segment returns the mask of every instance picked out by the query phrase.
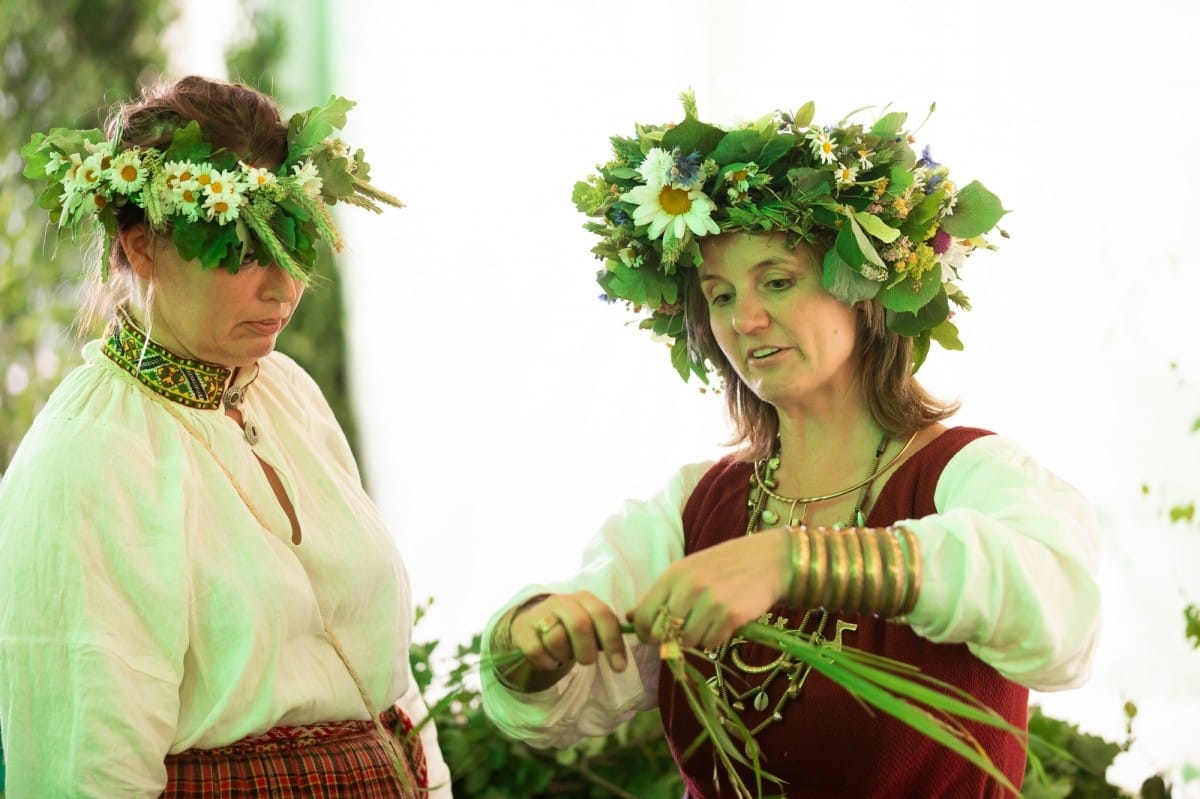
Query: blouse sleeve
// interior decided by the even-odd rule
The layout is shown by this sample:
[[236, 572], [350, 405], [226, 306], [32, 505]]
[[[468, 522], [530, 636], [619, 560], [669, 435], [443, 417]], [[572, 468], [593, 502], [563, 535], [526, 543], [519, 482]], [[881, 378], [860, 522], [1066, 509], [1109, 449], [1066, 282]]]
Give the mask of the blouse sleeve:
[[1079, 687], [1089, 676], [1098, 632], [1100, 596], [1096, 578], [1099, 553], [1098, 528], [1092, 507], [1076, 489], [1044, 468], [1009, 438], [991, 434], [969, 443], [950, 460], [935, 489], [936, 514], [920, 519], [901, 522], [918, 536], [924, 574], [918, 601], [906, 620], [917, 633], [933, 641], [965, 643], [974, 654], [1009, 679], [1035, 690], [1048, 691]]
[[146, 446], [127, 431], [95, 421], [57, 417], [39, 421], [24, 442], [0, 486], [0, 720], [9, 796], [157, 797], [167, 783], [164, 762], [177, 724], [183, 653], [187, 651], [188, 585], [176, 515], [182, 490], [157, 471]]
[[[490, 719], [505, 734], [540, 748], [570, 746], [581, 738], [607, 734], [640, 710], [650, 709], [656, 701], [659, 660], [658, 647], [645, 646], [632, 634], [625, 637], [631, 658], [625, 672], [614, 672], [603, 657], [593, 666], [576, 665], [562, 680], [542, 692], [518, 693], [501, 686], [490, 667], [481, 670], [483, 708]], [[607, 519], [584, 552], [581, 570], [569, 581], [528, 586], [490, 618], [483, 633], [483, 660], [487, 663], [492, 629], [504, 610], [535, 594], [590, 591], [608, 603], [620, 618], [638, 602], [661, 572], [671, 563], [683, 556], [682, 508], [711, 462], [686, 465], [670, 479], [666, 487], [651, 499], [627, 502], [621, 511]]]

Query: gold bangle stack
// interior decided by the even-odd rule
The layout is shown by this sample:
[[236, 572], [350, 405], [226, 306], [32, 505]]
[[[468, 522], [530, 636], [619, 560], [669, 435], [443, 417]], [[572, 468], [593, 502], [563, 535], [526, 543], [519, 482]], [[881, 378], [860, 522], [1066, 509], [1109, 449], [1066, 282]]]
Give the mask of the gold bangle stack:
[[920, 591], [921, 571], [918, 541], [912, 531], [903, 527], [830, 529], [788, 526], [791, 543], [791, 570], [787, 598], [788, 605], [793, 608], [823, 608], [830, 611], [880, 615], [885, 618], [908, 615], [915, 606]]

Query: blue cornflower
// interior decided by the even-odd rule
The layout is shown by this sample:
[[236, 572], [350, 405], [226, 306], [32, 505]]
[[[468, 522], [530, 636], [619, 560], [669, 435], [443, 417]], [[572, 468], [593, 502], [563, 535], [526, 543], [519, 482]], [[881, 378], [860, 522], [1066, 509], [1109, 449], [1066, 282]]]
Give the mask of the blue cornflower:
[[933, 160], [930, 153], [930, 145], [925, 145], [922, 150], [921, 154], [920, 165], [926, 166], [930, 169], [935, 169], [940, 166], [940, 163]]
[[698, 151], [694, 151], [686, 156], [680, 156], [675, 159], [672, 184], [680, 188], [689, 189], [693, 187], [699, 177], [701, 162], [701, 156]]
[[614, 225], [621, 226], [631, 222], [632, 221], [629, 215], [622, 208], [613, 206], [608, 212], [608, 218]]

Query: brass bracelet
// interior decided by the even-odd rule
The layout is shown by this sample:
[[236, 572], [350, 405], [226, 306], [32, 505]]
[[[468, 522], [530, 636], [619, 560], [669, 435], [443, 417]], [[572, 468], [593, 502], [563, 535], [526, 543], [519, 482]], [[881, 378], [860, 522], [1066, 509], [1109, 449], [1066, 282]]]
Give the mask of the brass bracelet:
[[885, 618], [890, 618], [896, 615], [903, 601], [905, 588], [904, 583], [905, 579], [903, 554], [897, 541], [893, 535], [890, 526], [881, 530], [881, 545], [883, 549], [886, 566], [885, 594], [878, 613]]
[[[785, 599], [786, 605], [793, 610], [807, 606], [803, 603], [807, 601], [809, 546], [807, 529], [803, 525], [794, 528], [790, 524], [786, 528], [790, 543], [791, 573], [787, 595]], [[798, 593], [796, 586], [798, 580], [801, 585]]]
[[823, 605], [827, 610], [836, 611], [845, 610], [845, 601], [848, 590], [848, 558], [845, 539], [839, 530], [830, 530], [827, 535], [827, 543], [829, 550], [829, 564], [831, 576], [830, 590]]
[[847, 568], [847, 592], [842, 606], [847, 612], [858, 613], [862, 612], [862, 608], [864, 589], [864, 563], [863, 548], [860, 541], [861, 537], [859, 529], [852, 528], [840, 531], [838, 535], [844, 539], [848, 557]]
[[904, 600], [896, 615], [905, 616], [911, 613], [917, 601], [921, 586], [922, 573], [918, 541], [914, 533], [908, 527], [897, 527], [897, 532], [903, 535], [906, 552], [906, 561], [905, 578], [906, 588]]
[[810, 578], [808, 582], [808, 593], [806, 597], [806, 604], [810, 607], [820, 607], [828, 578], [828, 564], [826, 560], [826, 531], [822, 528], [808, 529], [808, 534], [810, 546], [810, 561], [809, 566]]
[[[498, 654], [506, 655], [516, 650], [512, 642], [512, 627], [516, 616], [523, 610], [547, 598], [551, 594], [544, 593], [535, 595], [513, 606], [499, 618], [491, 633], [489, 650], [494, 660]], [[515, 666], [519, 666], [524, 656], [508, 664], [493, 666], [492, 670], [498, 682], [510, 690], [518, 692], [528, 692], [527, 688], [512, 681], [507, 672]]]
[[877, 613], [882, 599], [881, 591], [882, 587], [882, 558], [876, 533], [873, 528], [859, 528], [858, 535], [864, 562], [863, 569], [863, 586], [861, 612], [870, 614]]

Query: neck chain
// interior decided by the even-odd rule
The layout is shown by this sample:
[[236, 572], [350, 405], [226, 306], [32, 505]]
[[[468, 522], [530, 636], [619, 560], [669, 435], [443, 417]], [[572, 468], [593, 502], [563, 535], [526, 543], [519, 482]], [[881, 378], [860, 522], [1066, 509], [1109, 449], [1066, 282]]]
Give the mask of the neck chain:
[[[798, 696], [811, 670], [811, 666], [798, 661], [783, 653], [763, 665], [754, 665], [745, 661], [740, 650], [746, 639], [735, 636], [707, 655], [715, 664], [715, 674], [708, 682], [727, 704], [740, 713], [750, 704], [759, 712], [766, 712], [771, 701], [767, 691], [777, 678], [783, 677], [788, 683], [768, 715], [750, 731], [751, 738], [769, 725], [782, 720], [783, 710], [787, 703]], [[766, 507], [769, 497], [789, 506], [789, 525], [796, 526], [803, 524], [809, 504], [840, 497], [862, 488], [847, 526], [862, 526], [865, 521], [862, 510], [868, 500], [872, 483], [880, 473], [891, 468], [915, 440], [915, 433], [897, 454], [881, 467], [881, 460], [890, 438], [885, 434], [875, 451], [871, 469], [866, 478], [842, 490], [818, 496], [794, 498], [782, 496], [772, 490], [777, 484], [774, 477], [780, 465], [779, 453], [754, 464], [748, 503], [749, 517], [745, 534], [750, 535], [758, 530], [760, 520], [767, 525], [775, 525], [780, 516]], [[817, 645], [827, 640], [823, 634], [830, 615], [828, 610], [821, 609], [815, 629], [807, 630], [815, 610], [807, 609], [797, 630], [790, 631], [793, 636], [806, 637]], [[745, 675], [764, 675], [759, 683], [739, 692], [731, 687], [725, 673], [728, 668], [726, 661]], [[769, 611], [758, 620], [784, 630], [788, 619], [783, 616], [773, 619]], [[838, 621], [838, 640], [846, 622]]]
[[[238, 411], [247, 389], [258, 378], [259, 366], [255, 363], [255, 371], [249, 380], [239, 383], [241, 369], [232, 370], [222, 366], [179, 356], [149, 338], [124, 307], [119, 307], [107, 329], [101, 349], [107, 357], [155, 394], [187, 407], [203, 410], [216, 410], [222, 407]], [[247, 441], [252, 445], [258, 442], [259, 434], [257, 426], [247, 421], [242, 426]]]

